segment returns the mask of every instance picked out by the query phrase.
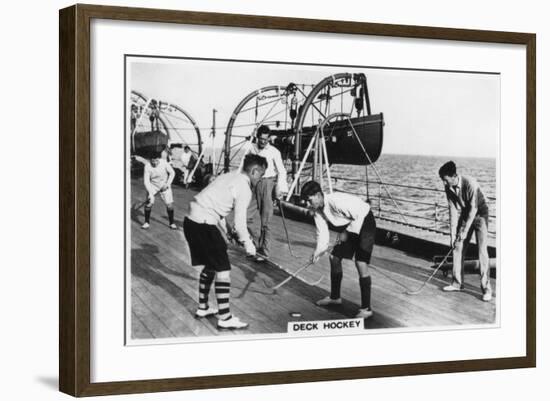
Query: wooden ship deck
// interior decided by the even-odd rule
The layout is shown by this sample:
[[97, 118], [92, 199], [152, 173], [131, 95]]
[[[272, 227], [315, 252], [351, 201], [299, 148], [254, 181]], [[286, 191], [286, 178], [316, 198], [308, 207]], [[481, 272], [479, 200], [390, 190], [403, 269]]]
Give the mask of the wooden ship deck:
[[[326, 256], [301, 274], [305, 279], [313, 281], [324, 275], [323, 281], [312, 287], [299, 279], [293, 279], [273, 293], [265, 284], [274, 285], [282, 281], [306, 262], [315, 244], [315, 228], [308, 223], [286, 220], [295, 258], [289, 252], [281, 216], [274, 216], [272, 221], [273, 233], [271, 260], [286, 270], [269, 263], [259, 263], [245, 258], [241, 248], [229, 245], [229, 254], [232, 267], [231, 308], [233, 313], [249, 324], [248, 329], [236, 331], [217, 330], [215, 317], [196, 319], [194, 313], [197, 307], [199, 269], [190, 266], [189, 251], [181, 226], [195, 191], [173, 184], [175, 214], [178, 230], [169, 230], [165, 208], [160, 199], [155, 202], [151, 217], [151, 227], [142, 231], [143, 209], [134, 210], [130, 213], [131, 235], [131, 256], [129, 266], [131, 293], [128, 298], [131, 303], [130, 340], [170, 339], [227, 335], [287, 333], [287, 322], [353, 318], [359, 306], [360, 298], [357, 273], [353, 261], [343, 261], [344, 275], [342, 286], [343, 305], [329, 308], [315, 306], [315, 301], [330, 293], [329, 262]], [[402, 285], [417, 290], [433, 271], [432, 261], [391, 247], [375, 245], [372, 261], [372, 308], [376, 314], [365, 322], [365, 329], [391, 329], [396, 328], [419, 329], [491, 324], [496, 320], [496, 301], [482, 302], [478, 274], [467, 274], [465, 278], [465, 291], [457, 293], [445, 293], [440, 289], [450, 281], [437, 274], [418, 295], [407, 295]], [[132, 205], [139, 204], [144, 200], [144, 191], [141, 179], [133, 179], [131, 183]], [[215, 303], [213, 291], [209, 299]], [[292, 317], [292, 313], [299, 313], [301, 317]]]

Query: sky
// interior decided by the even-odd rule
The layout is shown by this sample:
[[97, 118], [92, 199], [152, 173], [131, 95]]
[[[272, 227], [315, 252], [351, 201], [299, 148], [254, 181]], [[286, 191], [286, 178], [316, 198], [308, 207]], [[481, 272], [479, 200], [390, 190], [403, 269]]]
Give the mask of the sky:
[[198, 124], [205, 144], [211, 144], [209, 137], [212, 126], [212, 110], [217, 109], [216, 120], [217, 134], [215, 146], [221, 146], [225, 127], [234, 109], [243, 98], [254, 90], [273, 85], [285, 86], [290, 82], [314, 85], [327, 76], [341, 72], [363, 72], [367, 77], [372, 113], [384, 113], [385, 123], [383, 153], [465, 157], [482, 157], [497, 158], [500, 127], [500, 77], [494, 74], [428, 71], [394, 70], [379, 68], [363, 68], [292, 65], [279, 64], [187, 59], [138, 58], [128, 57], [127, 62], [127, 90], [135, 90], [146, 96], [175, 104], [189, 113]]

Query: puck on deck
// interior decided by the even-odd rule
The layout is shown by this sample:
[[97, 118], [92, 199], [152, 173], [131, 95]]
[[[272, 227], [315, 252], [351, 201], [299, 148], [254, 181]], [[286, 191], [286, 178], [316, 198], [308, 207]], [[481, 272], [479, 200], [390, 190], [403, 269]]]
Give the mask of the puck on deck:
[[290, 316], [294, 318], [298, 318], [302, 317], [302, 314], [299, 312], [292, 312], [291, 311]]

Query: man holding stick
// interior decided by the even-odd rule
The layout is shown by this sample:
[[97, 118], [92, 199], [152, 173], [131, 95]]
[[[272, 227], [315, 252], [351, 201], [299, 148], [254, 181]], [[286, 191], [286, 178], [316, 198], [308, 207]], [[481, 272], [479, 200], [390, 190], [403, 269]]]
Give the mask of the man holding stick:
[[269, 143], [270, 129], [267, 125], [260, 125], [257, 130], [257, 144], [250, 147], [248, 154], [256, 154], [265, 158], [267, 162], [267, 168], [264, 176], [254, 189], [254, 195], [248, 211], [248, 221], [249, 227], [253, 222], [256, 212], [258, 212], [260, 217], [260, 232], [258, 240], [258, 255], [256, 259], [259, 262], [265, 261], [265, 257], [269, 257], [269, 248], [271, 237], [271, 232], [270, 223], [273, 216], [273, 198], [280, 199], [284, 194], [288, 192], [287, 175], [280, 151]]
[[[260, 156], [249, 154], [244, 159], [242, 170], [236, 171], [219, 176], [193, 199], [190, 204], [190, 212], [184, 222], [184, 232], [190, 249], [192, 266], [204, 266], [201, 272], [199, 280], [199, 307], [196, 312], [196, 317], [201, 318], [217, 314], [218, 318], [217, 328], [230, 329], [245, 329], [248, 325], [230, 313], [230, 274], [231, 266], [227, 252], [227, 245], [217, 226], [234, 209], [235, 229], [239, 241], [243, 243], [248, 256], [255, 256], [256, 250], [247, 230], [246, 221], [247, 209], [252, 197], [252, 189], [263, 176], [267, 167], [266, 159]], [[214, 283], [218, 309], [208, 305], [208, 297], [212, 283]]]
[[376, 230], [376, 223], [369, 204], [357, 197], [349, 194], [336, 192], [329, 194], [324, 194], [319, 184], [314, 181], [309, 181], [302, 186], [301, 197], [308, 202], [308, 207], [315, 212], [314, 218], [317, 232], [317, 246], [311, 257], [312, 263], [316, 262], [322, 253], [328, 248], [329, 236], [328, 222], [337, 227], [344, 227], [343, 231], [339, 233], [337, 243], [330, 255], [331, 279], [331, 294], [315, 303], [320, 306], [338, 305], [342, 303], [340, 292], [343, 275], [342, 266], [342, 259], [350, 259], [354, 258], [359, 277], [359, 284], [361, 295], [361, 306], [356, 317], [367, 319], [374, 315], [371, 306], [371, 292], [372, 280], [368, 269], [375, 240]]
[[455, 163], [450, 161], [439, 168], [439, 175], [445, 186], [445, 191], [449, 206], [450, 220], [450, 230], [451, 244], [453, 248], [453, 282], [442, 290], [447, 292], [460, 291], [464, 288], [463, 282], [464, 274], [464, 260], [472, 235], [475, 230], [477, 244], [481, 278], [482, 300], [488, 303], [492, 298], [492, 292], [489, 275], [488, 236], [488, 222], [489, 210], [483, 193], [478, 183], [474, 178], [463, 175], [458, 175]]
[[175, 173], [171, 165], [157, 154], [151, 158], [149, 162], [144, 163], [144, 184], [147, 191], [148, 198], [144, 208], [145, 221], [141, 229], [148, 229], [150, 226], [150, 217], [152, 208], [157, 194], [160, 194], [161, 198], [166, 206], [170, 228], [175, 230], [177, 227], [174, 222], [173, 196], [171, 188], [171, 184], [175, 176]]

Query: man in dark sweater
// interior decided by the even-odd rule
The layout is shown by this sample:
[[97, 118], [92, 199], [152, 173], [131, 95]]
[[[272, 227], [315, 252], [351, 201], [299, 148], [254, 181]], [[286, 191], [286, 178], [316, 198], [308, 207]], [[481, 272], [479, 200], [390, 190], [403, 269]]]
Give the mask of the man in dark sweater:
[[483, 301], [489, 302], [492, 298], [492, 292], [489, 274], [489, 259], [487, 246], [489, 209], [482, 191], [478, 183], [474, 178], [457, 174], [456, 166], [453, 161], [449, 161], [439, 168], [439, 175], [445, 185], [445, 190], [449, 206], [451, 246], [453, 246], [453, 282], [442, 289], [447, 292], [460, 291], [464, 288], [463, 282], [464, 272], [464, 260], [473, 232], [475, 231], [477, 244], [481, 278], [481, 288], [483, 292]]

